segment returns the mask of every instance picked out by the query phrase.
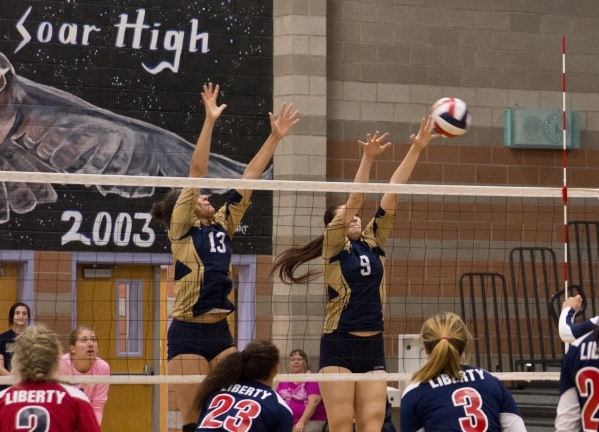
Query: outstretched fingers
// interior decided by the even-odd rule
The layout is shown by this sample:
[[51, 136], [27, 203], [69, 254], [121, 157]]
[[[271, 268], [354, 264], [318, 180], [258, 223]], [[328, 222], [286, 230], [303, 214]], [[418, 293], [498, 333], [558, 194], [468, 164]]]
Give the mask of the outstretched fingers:
[[[431, 134], [431, 138], [435, 138], [441, 136], [440, 134], [432, 134], [432, 133], [435, 128], [435, 122], [433, 119], [431, 115], [429, 115], [426, 120], [426, 122], [424, 125], [426, 131]], [[423, 117], [422, 121], [424, 124], [425, 119]]]
[[274, 116], [273, 113], [269, 113], [271, 124], [272, 133], [279, 138], [283, 138], [292, 127], [299, 122], [300, 119], [298, 118], [299, 110], [292, 111], [293, 105], [291, 102], [288, 106], [286, 102], [282, 102], [281, 108], [277, 117]]
[[290, 121], [293, 121], [297, 116], [299, 112], [299, 110], [294, 110], [296, 111], [292, 112], [293, 107], [293, 103], [290, 103], [288, 106], [286, 102], [283, 102], [281, 109], [279, 113], [279, 118], [284, 118]]
[[218, 84], [214, 85], [211, 81], [207, 85], [203, 85], [203, 91], [201, 94], [202, 100], [205, 106], [207, 119], [215, 120], [220, 116], [222, 112], [227, 106], [225, 103], [219, 106], [217, 104], [217, 99], [219, 94], [220, 88]]
[[202, 98], [204, 101], [208, 99], [212, 99], [216, 100], [219, 94], [219, 92], [220, 88], [218, 84], [214, 85], [212, 84], [214, 83], [210, 82], [206, 85], [205, 83], [203, 86]]
[[380, 132], [376, 130], [374, 137], [367, 133], [367, 138], [366, 142], [359, 140], [359, 143], [363, 149], [365, 155], [373, 157], [383, 152], [390, 146], [391, 146], [391, 142], [384, 143], [389, 134], [385, 133], [379, 136]]
[[439, 134], [432, 134], [435, 125], [434, 121], [429, 114], [428, 118], [422, 118], [421, 123], [418, 134], [411, 134], [410, 138], [413, 144], [422, 149], [427, 145], [430, 140], [442, 136]]

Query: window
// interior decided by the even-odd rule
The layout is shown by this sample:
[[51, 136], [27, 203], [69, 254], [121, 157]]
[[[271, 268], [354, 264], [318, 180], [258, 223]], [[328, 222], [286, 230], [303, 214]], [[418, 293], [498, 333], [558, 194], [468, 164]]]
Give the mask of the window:
[[117, 314], [116, 342], [117, 356], [130, 357], [137, 357], [142, 355], [142, 281], [117, 281]]

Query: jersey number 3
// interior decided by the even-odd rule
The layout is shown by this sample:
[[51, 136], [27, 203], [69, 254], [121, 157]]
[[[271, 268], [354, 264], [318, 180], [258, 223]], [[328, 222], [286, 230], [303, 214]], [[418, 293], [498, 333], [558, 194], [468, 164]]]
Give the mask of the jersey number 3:
[[[249, 399], [240, 400], [236, 404], [234, 398], [227, 394], [220, 394], [213, 398], [209, 407], [210, 411], [200, 424], [198, 428], [221, 428], [224, 430], [232, 432], [245, 432], [249, 430], [252, 424], [252, 420], [258, 416], [261, 410], [260, 406], [256, 401]], [[234, 416], [229, 415], [223, 420], [218, 420], [215, 418], [225, 413], [232, 414], [228, 411], [232, 408], [237, 411]]]
[[467, 417], [460, 417], [458, 420], [462, 431], [467, 432], [485, 432], [488, 427], [488, 419], [486, 415], [482, 410], [482, 399], [480, 394], [474, 388], [465, 387], [454, 391], [452, 395], [452, 401], [455, 407], [462, 406]]

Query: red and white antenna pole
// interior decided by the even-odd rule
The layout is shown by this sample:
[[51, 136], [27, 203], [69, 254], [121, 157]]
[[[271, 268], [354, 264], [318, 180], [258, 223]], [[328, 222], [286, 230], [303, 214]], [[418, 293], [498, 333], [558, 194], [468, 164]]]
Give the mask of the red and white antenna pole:
[[562, 35], [562, 100], [563, 122], [563, 179], [562, 196], [564, 207], [564, 268], [565, 290], [565, 299], [568, 298], [568, 230], [568, 224], [567, 205], [568, 201], [567, 188], [567, 152], [566, 148], [567, 128], [566, 101], [566, 79], [565, 60], [566, 56], [565, 41], [565, 35]]

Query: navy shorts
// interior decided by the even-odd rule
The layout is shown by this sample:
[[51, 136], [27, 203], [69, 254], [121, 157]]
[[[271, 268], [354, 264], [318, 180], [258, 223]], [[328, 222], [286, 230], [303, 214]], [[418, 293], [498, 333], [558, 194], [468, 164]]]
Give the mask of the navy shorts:
[[185, 354], [193, 354], [201, 356], [210, 361], [223, 351], [235, 346], [234, 341], [227, 320], [224, 319], [215, 323], [201, 323], [177, 320], [173, 319], [167, 334], [167, 359], [170, 360], [178, 355]]
[[363, 373], [380, 370], [386, 372], [386, 367], [384, 351], [384, 342], [382, 333], [373, 336], [363, 337], [358, 336], [347, 333], [330, 333], [321, 336], [319, 369], [329, 366], [336, 366], [345, 368], [349, 370], [353, 373]]

